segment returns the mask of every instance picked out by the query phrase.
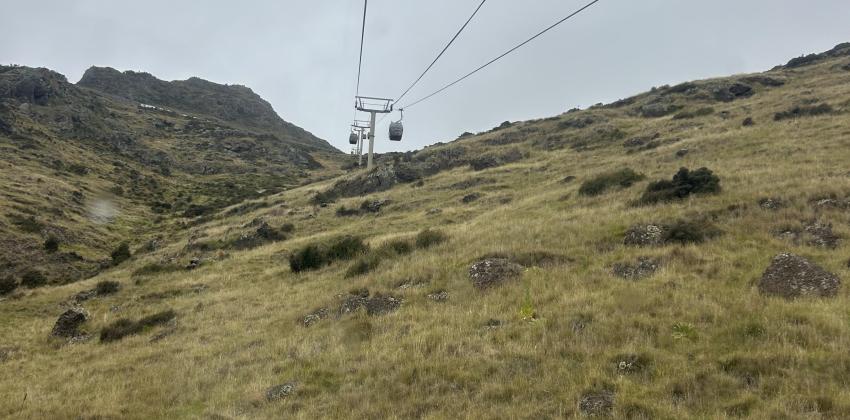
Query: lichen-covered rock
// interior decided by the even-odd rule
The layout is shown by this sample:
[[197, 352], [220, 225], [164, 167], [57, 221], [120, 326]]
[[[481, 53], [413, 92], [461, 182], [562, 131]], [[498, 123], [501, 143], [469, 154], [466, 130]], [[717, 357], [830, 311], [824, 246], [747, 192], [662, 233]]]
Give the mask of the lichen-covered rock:
[[579, 403], [579, 409], [584, 415], [594, 417], [602, 417], [609, 416], [613, 410], [614, 400], [614, 393], [608, 390], [588, 392], [581, 396]]
[[834, 274], [828, 272], [819, 266], [802, 257], [789, 253], [783, 253], [775, 256], [759, 281], [758, 288], [762, 295], [779, 296], [789, 299], [806, 296], [832, 297], [836, 295], [841, 283], [840, 279]]
[[809, 238], [806, 243], [811, 246], [833, 249], [837, 247], [840, 239], [838, 235], [833, 232], [832, 224], [819, 222], [814, 222], [805, 226], [804, 230]]
[[773, 211], [782, 209], [782, 208], [786, 207], [786, 203], [781, 198], [777, 197], [767, 197], [759, 200], [759, 207], [765, 210], [769, 210]]
[[631, 227], [626, 231], [624, 239], [624, 244], [634, 246], [651, 246], [662, 245], [664, 241], [665, 227], [657, 224], [639, 224]]
[[86, 310], [80, 307], [74, 307], [62, 313], [55, 323], [51, 333], [52, 336], [70, 339], [76, 337], [83, 335], [79, 330], [79, 327], [88, 320], [89, 316]]
[[401, 305], [402, 301], [399, 299], [393, 296], [377, 293], [365, 302], [365, 306], [368, 315], [372, 316], [383, 315], [397, 310]]
[[656, 272], [660, 266], [660, 262], [658, 259], [647, 257], [641, 257], [634, 263], [623, 262], [613, 264], [612, 272], [615, 276], [630, 280], [639, 280], [650, 276]]
[[293, 394], [297, 386], [297, 382], [289, 382], [274, 386], [268, 389], [265, 394], [266, 400], [269, 402], [277, 401]]
[[500, 285], [505, 282], [519, 277], [522, 273], [523, 267], [504, 258], [487, 258], [472, 265], [469, 270], [469, 274], [474, 286], [480, 290], [486, 289]]
[[321, 320], [326, 318], [329, 316], [330, 312], [328, 308], [320, 308], [304, 316], [301, 320], [301, 324], [306, 327], [310, 327]]

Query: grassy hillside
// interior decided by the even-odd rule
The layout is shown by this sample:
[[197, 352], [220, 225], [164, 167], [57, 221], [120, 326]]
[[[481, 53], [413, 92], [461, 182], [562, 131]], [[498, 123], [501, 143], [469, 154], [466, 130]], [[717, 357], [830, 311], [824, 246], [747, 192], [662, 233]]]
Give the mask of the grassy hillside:
[[[0, 152], [3, 156], [0, 177], [0, 279], [12, 278], [20, 283], [26, 275], [42, 276], [47, 283], [58, 284], [87, 278], [110, 265], [110, 252], [123, 242], [129, 242], [140, 251], [155, 247], [170, 230], [182, 229], [181, 217], [211, 214], [237, 202], [272, 194], [301, 183], [336, 175], [343, 155], [307, 132], [282, 121], [266, 102], [245, 88], [218, 85], [197, 79], [191, 90], [172, 90], [172, 99], [188, 95], [196, 105], [207, 101], [225, 107], [231, 103], [216, 98], [228, 90], [240, 92], [237, 102], [241, 108], [253, 103], [263, 116], [280, 124], [261, 127], [211, 106], [183, 110], [117, 97], [109, 92], [68, 83], [64, 76], [49, 70], [14, 66], [0, 66]], [[48, 240], [59, 245], [55, 250], [44, 249]], [[165, 83], [147, 75], [151, 83]]]
[[[78, 284], [20, 292], [0, 303], [0, 362], [5, 373], [0, 381], [0, 416], [15, 418], [556, 418], [596, 414], [624, 418], [844, 418], [850, 416], [846, 379], [850, 369], [850, 296], [844, 286], [832, 297], [788, 299], [761, 294], [757, 284], [775, 255], [790, 251], [847, 280], [850, 190], [850, 56], [842, 48], [757, 75], [743, 75], [660, 88], [611, 104], [540, 120], [509, 124], [414, 153], [383, 156], [381, 170], [310, 184], [236, 206], [199, 220], [185, 220], [188, 229], [163, 231], [163, 246]], [[72, 342], [49, 336], [58, 316], [72, 306], [73, 296], [108, 280], [120, 284], [79, 303], [89, 315]]]

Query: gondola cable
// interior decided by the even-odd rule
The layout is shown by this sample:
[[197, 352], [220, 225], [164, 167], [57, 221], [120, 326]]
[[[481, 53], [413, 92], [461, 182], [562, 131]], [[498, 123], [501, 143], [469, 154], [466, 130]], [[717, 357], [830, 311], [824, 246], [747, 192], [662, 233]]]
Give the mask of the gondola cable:
[[594, 0], [569, 15], [546, 28], [533, 36], [479, 67], [460, 78], [452, 82], [430, 94], [405, 106], [399, 107], [402, 109], [407, 109], [427, 100], [452, 87], [515, 51], [575, 16], [599, 2], [601, 0]]

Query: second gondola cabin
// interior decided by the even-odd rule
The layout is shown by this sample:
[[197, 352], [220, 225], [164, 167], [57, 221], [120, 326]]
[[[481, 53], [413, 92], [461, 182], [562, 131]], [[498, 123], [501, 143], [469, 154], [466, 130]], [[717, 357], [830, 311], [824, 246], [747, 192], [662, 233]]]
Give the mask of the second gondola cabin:
[[358, 142], [358, 137], [357, 133], [352, 132], [349, 137], [349, 143], [352, 145], [356, 145]]

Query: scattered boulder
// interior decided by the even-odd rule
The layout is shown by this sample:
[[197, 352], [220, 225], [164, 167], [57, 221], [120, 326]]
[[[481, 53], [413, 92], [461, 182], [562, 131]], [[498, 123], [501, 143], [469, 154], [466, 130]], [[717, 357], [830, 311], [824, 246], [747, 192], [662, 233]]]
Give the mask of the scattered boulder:
[[804, 231], [808, 234], [809, 238], [807, 242], [808, 245], [832, 249], [837, 248], [840, 237], [833, 232], [832, 224], [818, 222], [814, 222], [804, 226]]
[[489, 330], [496, 329], [497, 329], [503, 326], [503, 322], [500, 320], [491, 318], [487, 320], [484, 324], [484, 328]]
[[689, 152], [689, 149], [685, 148], [681, 149], [676, 152], [676, 157], [680, 157], [679, 158], [686, 156]]
[[844, 210], [850, 208], [850, 200], [840, 200], [833, 198], [823, 198], [821, 199], [814, 200], [813, 205], [816, 210]]
[[623, 262], [613, 264], [612, 272], [615, 276], [629, 280], [639, 280], [653, 275], [658, 269], [660, 265], [660, 260], [655, 258], [647, 257], [639, 257], [637, 261], [633, 263]]
[[190, 261], [185, 268], [188, 270], [193, 270], [197, 268], [201, 265], [202, 261], [201, 258], [195, 257], [190, 260]]
[[377, 293], [372, 297], [365, 301], [365, 306], [368, 315], [373, 316], [383, 315], [397, 310], [401, 305], [402, 301], [390, 295], [384, 295]]
[[642, 106], [639, 109], [640, 115], [645, 118], [657, 118], [665, 116], [678, 111], [681, 107], [674, 104], [668, 103], [655, 103]]
[[479, 290], [483, 290], [500, 285], [506, 281], [518, 278], [522, 274], [523, 267], [504, 258], [489, 258], [477, 262], [472, 265], [469, 270], [469, 276], [472, 281], [474, 286]]
[[741, 83], [733, 83], [731, 85], [716, 89], [713, 93], [716, 100], [726, 102], [732, 101], [736, 99], [748, 97], [753, 95], [754, 91], [751, 86]]
[[434, 301], [435, 302], [444, 302], [448, 300], [449, 296], [448, 292], [444, 290], [439, 290], [441, 291], [436, 291], [428, 294], [426, 297], [430, 300]]
[[322, 320], [328, 317], [330, 313], [329, 308], [321, 308], [316, 310], [311, 313], [304, 316], [301, 320], [301, 324], [305, 327], [309, 327]]
[[624, 239], [624, 244], [634, 246], [653, 246], [662, 245], [664, 241], [666, 227], [656, 224], [639, 224], [631, 227], [626, 231]]
[[89, 319], [89, 314], [82, 307], [75, 307], [65, 311], [57, 320], [52, 330], [51, 335], [55, 337], [70, 339], [82, 336], [85, 334], [79, 331], [79, 327]]
[[743, 81], [749, 83], [759, 84], [763, 86], [770, 87], [777, 87], [782, 86], [786, 83], [785, 80], [775, 78], [767, 76], [761, 75], [751, 75], [753, 76], [748, 76], [741, 79]]
[[73, 296], [71, 300], [78, 304], [82, 303], [96, 297], [97, 292], [94, 288], [89, 290], [84, 290], [79, 292]]
[[841, 283], [839, 278], [834, 274], [828, 272], [821, 267], [802, 257], [789, 253], [783, 253], [775, 256], [759, 281], [758, 288], [762, 295], [778, 296], [790, 299], [806, 296], [832, 297], [836, 295]]
[[369, 290], [364, 288], [365, 289], [357, 289], [349, 292], [348, 295], [344, 296], [337, 312], [341, 315], [352, 313], [365, 305], [369, 298], [370, 293]]
[[265, 397], [268, 402], [272, 402], [280, 400], [291, 395], [295, 392], [297, 386], [297, 382], [289, 382], [282, 384], [271, 387], [265, 391]]
[[744, 119], [742, 123], [742, 126], [747, 127], [755, 125], [753, 118], [749, 117], [748, 117]]
[[461, 199], [462, 203], [468, 204], [469, 203], [476, 201], [480, 198], [481, 198], [482, 194], [475, 192], [476, 193], [471, 193], [466, 195]]
[[442, 209], [438, 208], [433, 208], [426, 211], [426, 215], [438, 215], [442, 213]]
[[776, 197], [768, 197], [758, 200], [759, 207], [765, 210], [775, 211], [786, 207], [786, 204], [782, 198]]
[[581, 398], [579, 402], [579, 409], [584, 415], [594, 417], [603, 417], [610, 416], [612, 412], [614, 403], [614, 393], [609, 390], [605, 390], [601, 391], [594, 391], [586, 392]]
[[561, 181], [561, 183], [570, 183], [576, 180], [576, 176], [571, 175], [564, 177]]
[[649, 367], [650, 359], [645, 356], [634, 354], [625, 354], [615, 357], [613, 361], [615, 365], [618, 374], [635, 374], [643, 372]]
[[367, 200], [362, 203], [360, 207], [361, 211], [372, 213], [376, 213], [380, 212], [382, 208], [392, 201], [388, 199], [378, 199], [376, 200]]

